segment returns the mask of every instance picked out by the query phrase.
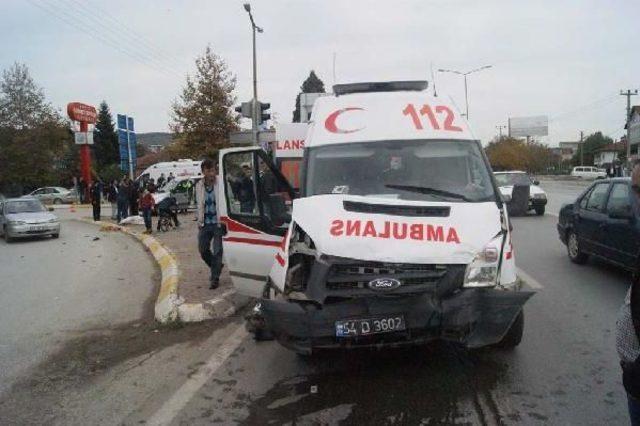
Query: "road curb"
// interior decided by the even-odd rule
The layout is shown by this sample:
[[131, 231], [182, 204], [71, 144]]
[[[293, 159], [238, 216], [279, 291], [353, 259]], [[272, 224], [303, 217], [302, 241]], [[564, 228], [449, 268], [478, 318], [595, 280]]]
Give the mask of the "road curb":
[[[50, 207], [56, 210], [73, 209], [71, 208], [78, 209], [89, 209], [93, 207], [91, 204], [78, 204], [73, 203], [69, 204], [51, 204], [46, 207]], [[110, 204], [106, 204], [102, 203], [100, 208], [110, 208]]]
[[213, 319], [221, 319], [232, 315], [250, 300], [237, 295], [235, 289], [230, 289], [213, 299], [200, 303], [187, 303], [179, 295], [180, 272], [179, 265], [171, 250], [151, 235], [134, 231], [126, 227], [103, 221], [95, 221], [88, 219], [80, 219], [84, 222], [100, 226], [101, 231], [119, 231], [129, 235], [138, 240], [150, 251], [161, 271], [161, 282], [154, 310], [156, 320], [161, 323], [179, 322], [198, 322]]

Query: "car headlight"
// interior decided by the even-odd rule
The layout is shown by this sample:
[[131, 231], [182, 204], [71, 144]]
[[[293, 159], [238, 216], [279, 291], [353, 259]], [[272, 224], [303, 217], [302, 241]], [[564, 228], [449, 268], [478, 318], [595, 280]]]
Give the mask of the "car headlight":
[[493, 287], [497, 284], [498, 272], [498, 263], [500, 256], [500, 250], [502, 235], [488, 244], [481, 252], [477, 254], [473, 261], [467, 267], [463, 287], [468, 288], [489, 287]]
[[24, 221], [9, 221], [8, 223], [12, 225], [24, 225], [27, 223]]
[[56, 223], [59, 221], [56, 219], [51, 219], [47, 222], [50, 223]]

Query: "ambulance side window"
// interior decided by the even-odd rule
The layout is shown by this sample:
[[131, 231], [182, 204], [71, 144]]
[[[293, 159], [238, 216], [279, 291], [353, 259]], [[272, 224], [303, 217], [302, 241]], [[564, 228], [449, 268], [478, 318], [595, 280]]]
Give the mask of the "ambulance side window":
[[252, 152], [240, 152], [226, 155], [224, 160], [225, 174], [225, 180], [228, 210], [231, 215], [238, 215], [241, 217], [252, 217], [259, 218], [259, 213], [256, 203], [256, 191], [254, 175], [254, 156]]
[[258, 152], [258, 173], [256, 181], [257, 183], [259, 208], [267, 227], [279, 234], [281, 229], [286, 229], [291, 220], [292, 202], [294, 194], [288, 181], [275, 166], [267, 154], [263, 152]]
[[291, 218], [292, 199], [294, 194], [289, 184], [279, 171], [275, 168], [267, 154], [262, 151], [230, 153], [224, 156], [224, 171], [228, 213], [231, 218], [253, 228], [273, 235], [284, 235]]

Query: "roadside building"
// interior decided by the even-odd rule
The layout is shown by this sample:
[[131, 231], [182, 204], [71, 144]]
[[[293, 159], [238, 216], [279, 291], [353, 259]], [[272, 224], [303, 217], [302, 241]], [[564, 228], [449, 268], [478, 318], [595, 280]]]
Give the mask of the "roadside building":
[[[640, 104], [632, 107], [628, 124], [629, 129], [630, 149], [630, 160], [633, 161], [639, 158], [640, 142]], [[625, 130], [627, 127], [625, 125]]]
[[578, 151], [579, 146], [580, 142], [578, 141], [564, 141], [559, 143], [559, 154], [561, 155], [562, 161], [570, 161], [573, 157]]
[[624, 156], [626, 149], [626, 144], [623, 142], [608, 144], [594, 151], [594, 166], [601, 168], [608, 169], [619, 162], [618, 160], [620, 156]]

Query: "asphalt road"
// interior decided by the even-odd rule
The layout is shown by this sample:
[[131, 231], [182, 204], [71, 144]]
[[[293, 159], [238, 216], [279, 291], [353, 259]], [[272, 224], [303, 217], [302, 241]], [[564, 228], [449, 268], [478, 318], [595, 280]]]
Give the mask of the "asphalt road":
[[576, 181], [565, 181], [543, 180], [540, 185], [547, 194], [548, 202], [546, 209], [547, 214], [554, 216], [558, 215], [559, 211], [563, 204], [573, 202], [579, 194], [581, 194], [593, 181], [588, 180], [584, 181], [580, 180]]
[[553, 183], [546, 185], [550, 198], [550, 215], [514, 219], [514, 241], [517, 264], [531, 281], [528, 285], [538, 292], [525, 308], [525, 336], [521, 345], [513, 351], [490, 350], [466, 351], [447, 344], [435, 344], [428, 347], [380, 352], [369, 351], [331, 354], [316, 361], [303, 360], [272, 342], [260, 342], [234, 337], [232, 328], [225, 335], [230, 335], [207, 364], [202, 376], [188, 380], [155, 411], [141, 413], [131, 421], [151, 419], [152, 423], [191, 424], [231, 423], [258, 424], [549, 424], [601, 425], [627, 423], [626, 403], [614, 341], [616, 315], [630, 281], [627, 275], [605, 264], [593, 261], [583, 266], [574, 265], [567, 258], [565, 248], [557, 238], [555, 214], [562, 203], [572, 201], [588, 185]]
[[[209, 424], [213, 422], [256, 424], [328, 423], [367, 424], [447, 424], [626, 424], [626, 404], [614, 342], [615, 318], [628, 284], [627, 275], [605, 265], [593, 262], [583, 266], [571, 264], [555, 233], [555, 217], [532, 217], [515, 219], [515, 244], [519, 267], [536, 280], [535, 287], [543, 286], [525, 308], [526, 321], [524, 341], [515, 351], [484, 350], [468, 352], [443, 343], [409, 350], [336, 354], [311, 362], [303, 360], [272, 342], [258, 343], [246, 338], [198, 391], [188, 395], [188, 402], [182, 406], [170, 400], [179, 410], [172, 424]], [[190, 392], [187, 386], [179, 392]]]
[[136, 242], [121, 234], [102, 235], [95, 226], [71, 220], [64, 220], [61, 225], [60, 239], [29, 239], [8, 243], [0, 239], [0, 357], [0, 398], [23, 376], [89, 330], [95, 332], [140, 319], [154, 296], [156, 268], [149, 255], [144, 252]]
[[573, 199], [585, 186], [542, 183], [550, 197], [549, 214], [514, 219], [514, 242], [517, 264], [537, 293], [525, 306], [526, 325], [523, 342], [513, 351], [490, 349], [467, 351], [448, 344], [436, 344], [418, 348], [380, 352], [368, 351], [329, 354], [317, 360], [304, 360], [273, 342], [255, 342], [244, 332], [242, 314], [226, 320], [170, 330], [142, 325], [140, 334], [121, 329], [105, 342], [91, 341], [100, 348], [124, 347], [104, 360], [105, 366], [94, 375], [79, 375], [73, 386], [61, 387], [63, 397], [55, 399], [40, 398], [40, 406], [59, 408], [54, 423], [75, 424], [318, 424], [572, 424], [579, 425], [628, 424], [625, 399], [614, 342], [615, 320], [630, 278], [616, 269], [595, 261], [582, 266], [571, 264], [555, 232], [554, 206]]

